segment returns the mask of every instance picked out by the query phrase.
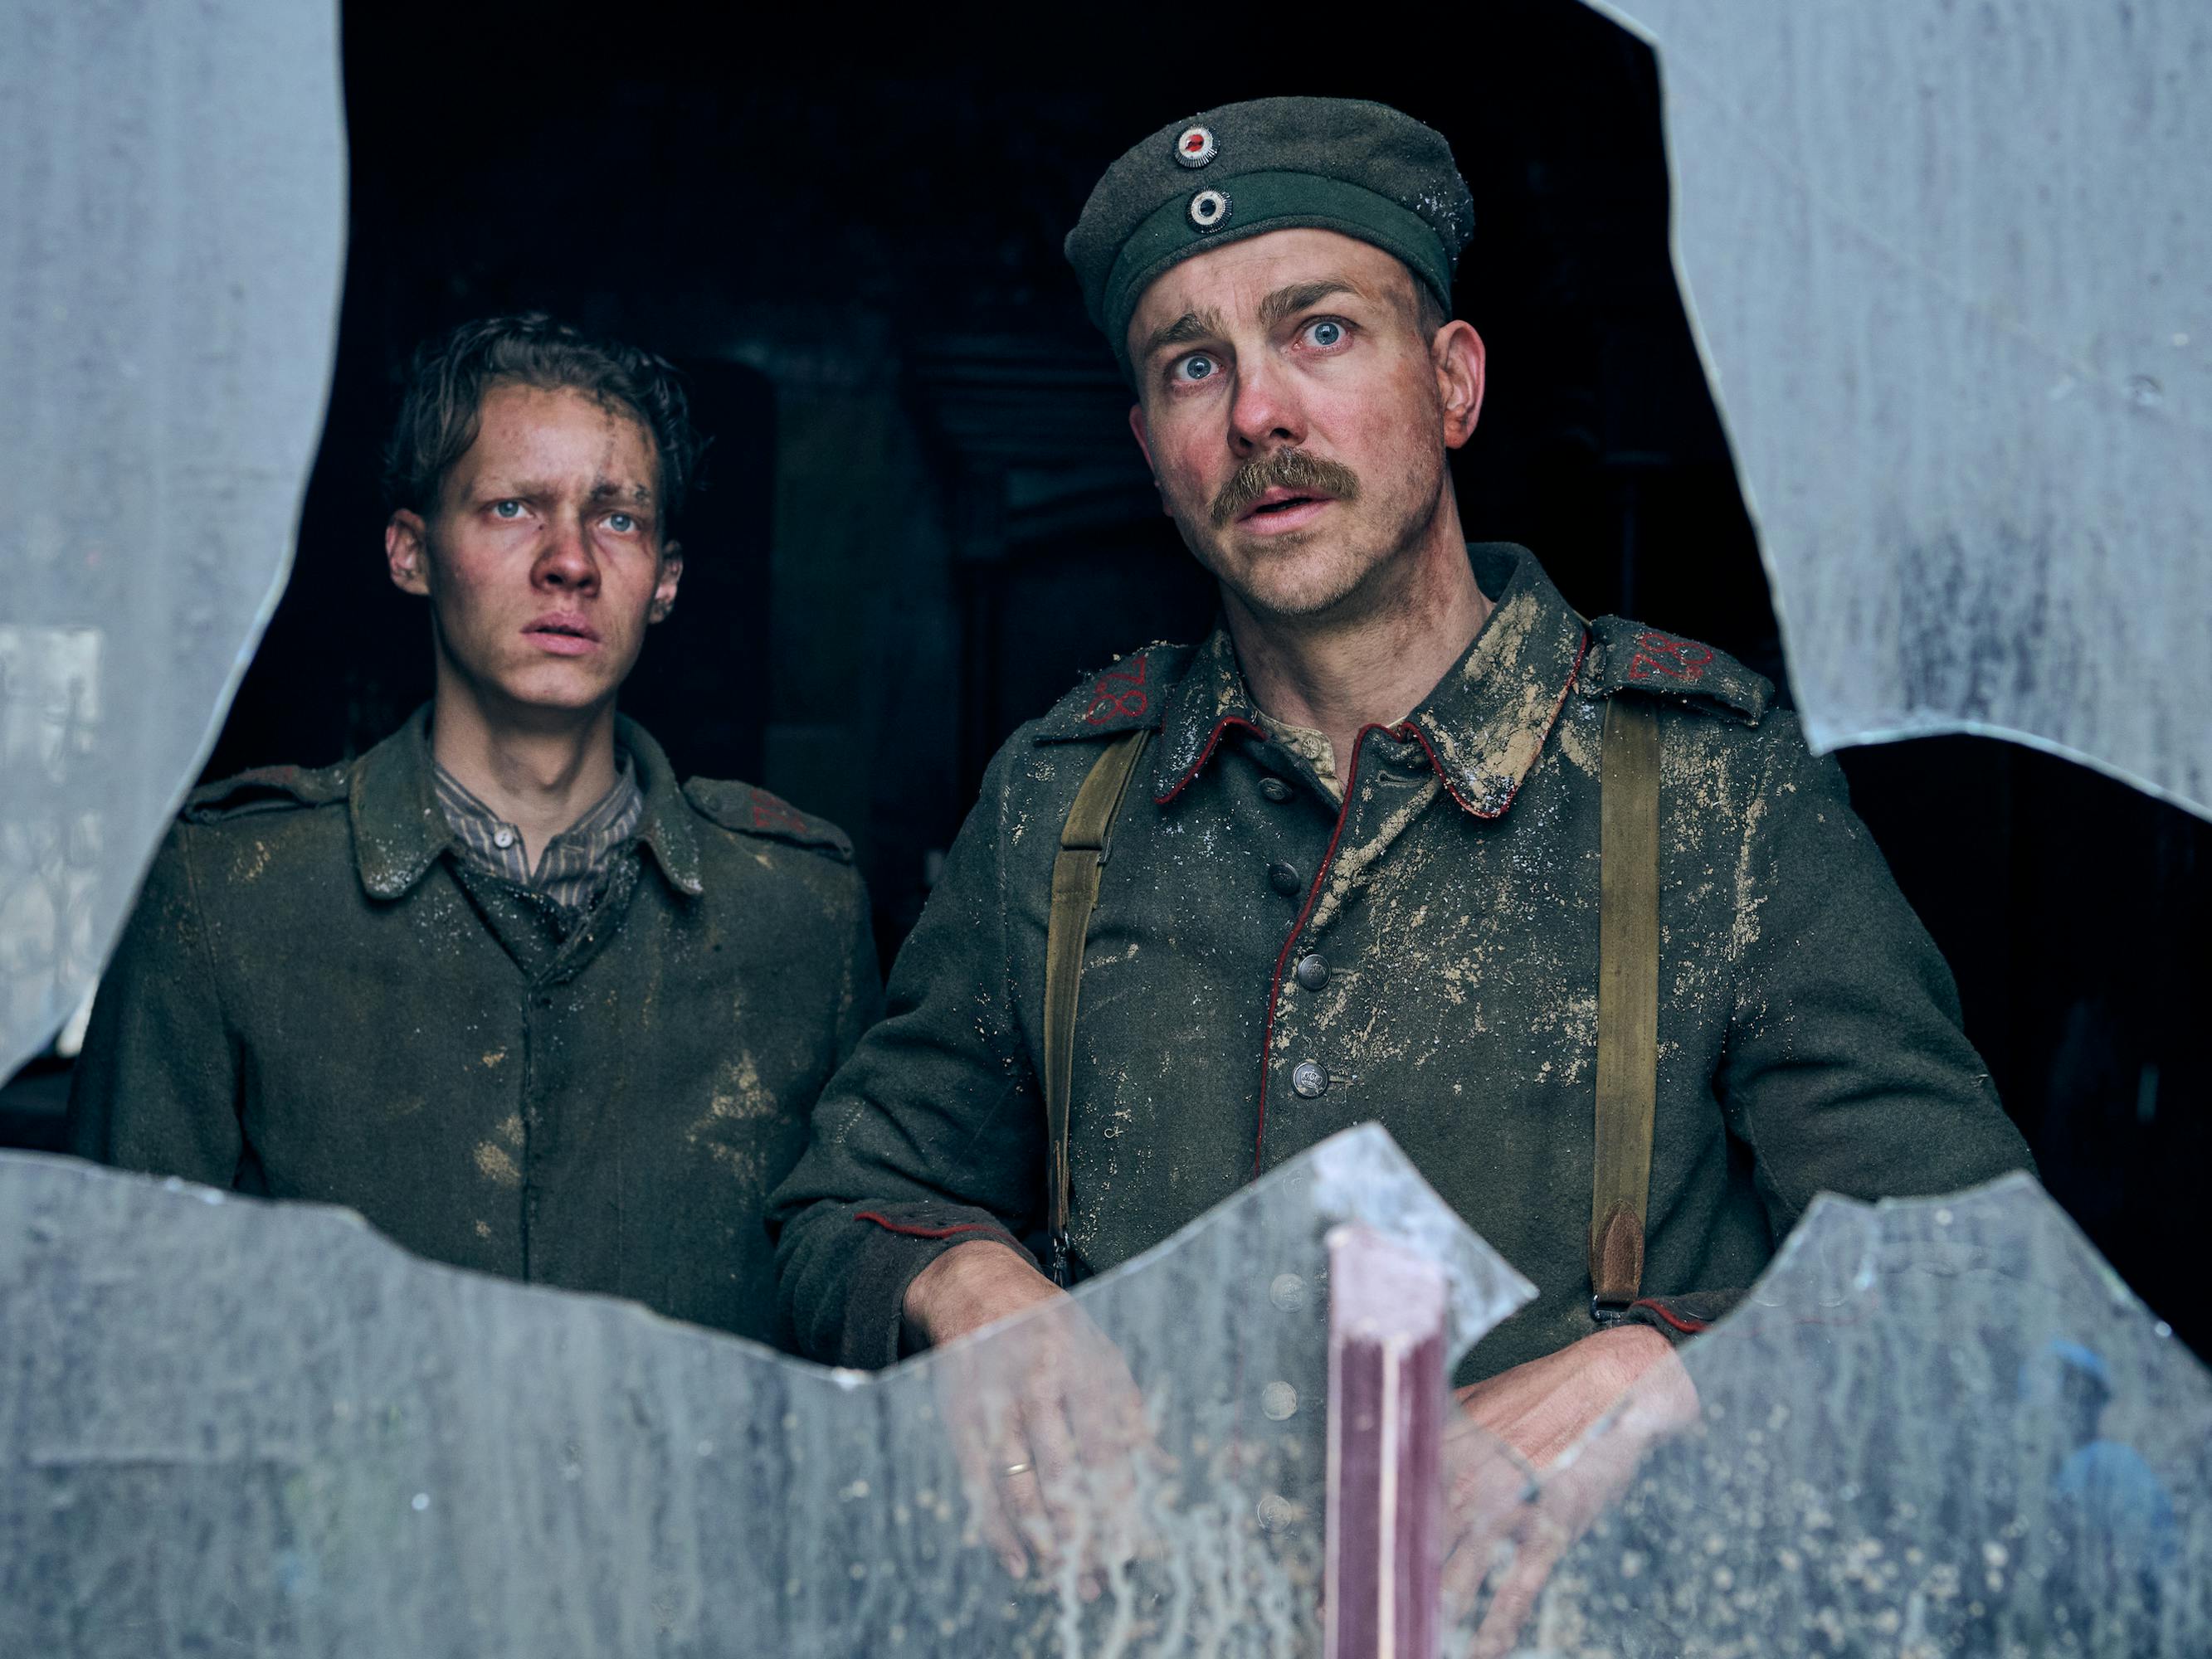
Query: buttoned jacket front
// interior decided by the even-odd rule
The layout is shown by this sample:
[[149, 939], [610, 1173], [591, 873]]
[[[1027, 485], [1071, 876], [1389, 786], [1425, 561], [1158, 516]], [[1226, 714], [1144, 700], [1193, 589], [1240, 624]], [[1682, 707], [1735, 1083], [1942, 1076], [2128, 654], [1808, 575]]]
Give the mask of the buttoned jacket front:
[[765, 1197], [800, 1153], [812, 1100], [880, 1006], [866, 899], [842, 833], [741, 782], [677, 781], [660, 748], [635, 725], [620, 724], [645, 801], [632, 843], [619, 849], [598, 903], [573, 926], [546, 899], [464, 860], [435, 797], [424, 717], [421, 715], [354, 763], [320, 769], [267, 769], [198, 791], [159, 854], [99, 995], [71, 1097], [72, 1147], [98, 1161], [273, 1197], [342, 1203], [424, 1257], [536, 1283], [631, 1297], [669, 1316], [770, 1342], [778, 1335]]
[[1646, 1288], [1664, 1297], [1747, 1286], [1816, 1189], [1870, 1196], [1959, 1188], [2027, 1161], [1960, 1026], [1952, 981], [1854, 814], [1833, 763], [1814, 761], [1765, 681], [1708, 647], [1613, 619], [1585, 625], [1524, 550], [1492, 544], [1470, 552], [1495, 611], [1464, 658], [1403, 723], [1362, 732], [1340, 808], [1308, 763], [1269, 736], [1247, 695], [1228, 635], [1133, 653], [1007, 742], [890, 981], [890, 1012], [823, 1095], [808, 1155], [779, 1195], [785, 1297], [803, 1345], [823, 1357], [875, 1364], [894, 1357], [903, 1287], [934, 1253], [963, 1238], [1035, 1229], [1044, 1188], [1040, 1022], [1051, 870], [1066, 811], [1106, 738], [1141, 725], [1155, 733], [1119, 817], [1088, 937], [1071, 1109], [1072, 1241], [1092, 1272], [1127, 1261], [1275, 1164], [1355, 1122], [1380, 1121], [1464, 1218], [1540, 1288], [1540, 1300], [1480, 1345], [1462, 1376], [1492, 1373], [1590, 1332], [1585, 1249], [1591, 1194], [1598, 954], [1600, 733], [1608, 696], [1655, 698], [1662, 734], [1661, 1008]]

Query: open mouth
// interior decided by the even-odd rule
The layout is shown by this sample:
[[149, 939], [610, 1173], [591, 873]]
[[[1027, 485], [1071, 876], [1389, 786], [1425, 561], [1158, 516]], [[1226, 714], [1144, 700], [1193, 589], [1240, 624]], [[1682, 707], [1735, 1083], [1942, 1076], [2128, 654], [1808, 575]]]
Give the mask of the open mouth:
[[1309, 519], [1319, 509], [1333, 502], [1337, 498], [1320, 492], [1279, 486], [1271, 489], [1241, 515], [1241, 522], [1256, 527], [1285, 526]]
[[574, 652], [587, 648], [599, 642], [599, 634], [582, 617], [572, 614], [557, 614], [536, 619], [524, 632], [546, 647], [561, 652]]

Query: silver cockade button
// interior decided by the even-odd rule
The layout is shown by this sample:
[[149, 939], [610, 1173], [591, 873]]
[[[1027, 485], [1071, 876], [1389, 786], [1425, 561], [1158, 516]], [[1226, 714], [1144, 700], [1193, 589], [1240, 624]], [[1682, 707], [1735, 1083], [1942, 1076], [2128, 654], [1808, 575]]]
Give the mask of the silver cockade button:
[[1224, 193], [1217, 190], [1206, 190], [1196, 193], [1190, 200], [1188, 211], [1191, 222], [1201, 231], [1210, 231], [1225, 222], [1231, 210], [1231, 202]]
[[1218, 152], [1215, 137], [1206, 126], [1194, 124], [1182, 131], [1176, 139], [1174, 151], [1176, 161], [1183, 167], [1194, 169], [1205, 167], [1213, 160]]
[[1261, 1391], [1261, 1402], [1263, 1413], [1270, 1421], [1285, 1421], [1295, 1414], [1298, 1407], [1298, 1395], [1296, 1388], [1287, 1382], [1279, 1380], [1267, 1383]]
[[1291, 1080], [1294, 1091], [1303, 1098], [1317, 1098], [1325, 1092], [1328, 1085], [1328, 1076], [1323, 1067], [1310, 1060], [1298, 1063], [1293, 1069]]

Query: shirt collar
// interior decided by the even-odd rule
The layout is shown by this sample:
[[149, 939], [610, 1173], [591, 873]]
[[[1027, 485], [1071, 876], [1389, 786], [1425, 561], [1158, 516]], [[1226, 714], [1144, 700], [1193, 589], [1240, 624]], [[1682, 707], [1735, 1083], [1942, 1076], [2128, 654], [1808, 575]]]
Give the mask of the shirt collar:
[[463, 853], [481, 866], [520, 885], [537, 887], [560, 903], [574, 908], [584, 905], [610, 863], [631, 841], [643, 810], [643, 799], [628, 750], [617, 745], [617, 778], [607, 792], [567, 828], [550, 838], [539, 851], [534, 865], [523, 846], [520, 830], [432, 757], [434, 788], [441, 806]]
[[[430, 708], [425, 704], [389, 738], [366, 752], [354, 769], [349, 803], [358, 875], [366, 890], [379, 899], [396, 899], [410, 890], [457, 838], [438, 798], [428, 734]], [[672, 885], [693, 896], [702, 891], [698, 848], [678, 787], [663, 750], [641, 727], [617, 715], [617, 743], [627, 754], [644, 805], [635, 832]]]
[[[1482, 587], [1495, 598], [1492, 612], [1463, 656], [1393, 733], [1404, 740], [1419, 742], [1449, 792], [1467, 811], [1491, 819], [1504, 813], [1550, 733], [1589, 645], [1588, 629], [1527, 550], [1507, 544], [1480, 544], [1468, 550]], [[1226, 734], [1238, 728], [1265, 739], [1261, 714], [1244, 684], [1225, 626], [1218, 626], [1168, 696], [1152, 780], [1155, 801], [1164, 805], [1179, 795], [1206, 766]]]

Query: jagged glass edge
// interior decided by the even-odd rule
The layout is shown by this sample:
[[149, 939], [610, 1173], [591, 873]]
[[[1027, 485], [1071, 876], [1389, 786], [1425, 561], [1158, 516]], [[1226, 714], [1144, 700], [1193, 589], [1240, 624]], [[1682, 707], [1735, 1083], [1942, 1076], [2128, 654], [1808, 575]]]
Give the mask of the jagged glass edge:
[[1790, 590], [1770, 552], [1755, 484], [1735, 462], [1736, 447], [1724, 384], [1702, 319], [1672, 204], [1680, 198], [1680, 180], [1669, 105], [1668, 55], [1660, 35], [1630, 10], [1631, 0], [1580, 0], [1589, 9], [1650, 47], [1657, 67], [1663, 157], [1668, 184], [1668, 239], [1669, 260], [1691, 337], [1731, 457], [1731, 467], [1767, 582], [1784, 659], [1807, 745], [1817, 756], [1844, 748], [1877, 745], [1934, 736], [1959, 735], [1989, 738], [2011, 742], [2082, 766], [2197, 816], [2212, 818], [2212, 802], [2203, 801], [2073, 745], [2000, 722], [1935, 713], [1866, 730], [1845, 726], [1803, 697], [1790, 670], [1791, 641], [1799, 630], [1792, 619]]

